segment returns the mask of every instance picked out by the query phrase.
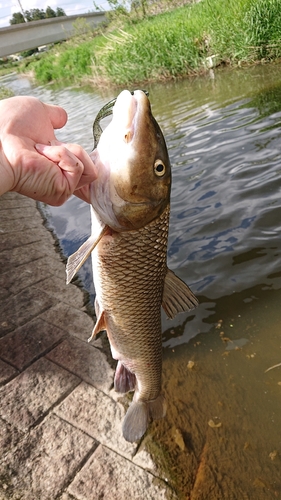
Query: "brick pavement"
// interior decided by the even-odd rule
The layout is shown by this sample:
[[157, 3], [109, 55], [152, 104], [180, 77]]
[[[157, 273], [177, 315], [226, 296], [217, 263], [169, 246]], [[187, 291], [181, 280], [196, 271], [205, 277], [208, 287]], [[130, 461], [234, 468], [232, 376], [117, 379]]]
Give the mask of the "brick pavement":
[[65, 266], [59, 254], [55, 249], [53, 236], [44, 226], [41, 216], [34, 201], [14, 193], [8, 193], [0, 198], [0, 500], [97, 500], [143, 500], [172, 498], [173, 494], [164, 480], [159, 478], [156, 468], [147, 452], [136, 444], [128, 444], [121, 435], [121, 424], [124, 414], [124, 409], [112, 389], [113, 371], [108, 362], [100, 340], [88, 344], [87, 339], [93, 327], [93, 320], [86, 311], [85, 294], [78, 286], [65, 284]]

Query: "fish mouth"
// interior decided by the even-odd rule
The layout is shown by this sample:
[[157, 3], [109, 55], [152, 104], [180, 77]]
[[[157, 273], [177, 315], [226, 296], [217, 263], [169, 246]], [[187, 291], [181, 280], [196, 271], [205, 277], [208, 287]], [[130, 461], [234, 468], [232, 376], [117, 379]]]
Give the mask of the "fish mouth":
[[146, 93], [141, 90], [136, 90], [132, 92], [125, 90], [118, 95], [113, 110], [113, 120], [118, 123], [119, 130], [122, 130], [123, 141], [128, 144], [133, 141], [141, 125], [139, 117], [144, 116], [148, 109], [150, 108], [148, 99]]

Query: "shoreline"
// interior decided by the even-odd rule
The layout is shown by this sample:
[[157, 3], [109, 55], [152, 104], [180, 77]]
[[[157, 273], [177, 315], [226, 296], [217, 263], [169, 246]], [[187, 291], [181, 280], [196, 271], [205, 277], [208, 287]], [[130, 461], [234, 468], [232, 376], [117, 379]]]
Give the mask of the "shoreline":
[[59, 46], [54, 47], [37, 60], [27, 61], [19, 67], [24, 71], [34, 71], [37, 82], [44, 84], [51, 82], [82, 85], [90, 81], [97, 87], [112, 86], [120, 86], [182, 78], [201, 74], [206, 70], [222, 65], [243, 66], [280, 60], [281, 54], [281, 36], [278, 22], [281, 12], [280, 2], [276, 0], [242, 0], [238, 2], [231, 0], [226, 4], [221, 0], [215, 0], [211, 3], [205, 0], [198, 2], [186, 4], [180, 7], [174, 6], [173, 10], [160, 12], [156, 15], [151, 12], [141, 19], [136, 17], [131, 13], [124, 17], [116, 10], [109, 25], [104, 30], [93, 33], [86, 38], [79, 35]]

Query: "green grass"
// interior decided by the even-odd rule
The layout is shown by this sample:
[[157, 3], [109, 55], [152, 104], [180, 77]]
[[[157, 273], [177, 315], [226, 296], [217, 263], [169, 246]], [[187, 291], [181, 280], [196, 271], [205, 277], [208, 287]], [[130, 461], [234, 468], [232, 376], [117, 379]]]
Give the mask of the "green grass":
[[37, 80], [44, 83], [51, 81], [92, 81], [95, 85], [107, 84], [116, 85], [190, 75], [207, 70], [206, 57], [215, 56], [216, 63], [245, 64], [265, 60], [271, 60], [281, 56], [281, 0], [203, 0], [195, 4], [188, 4], [183, 7], [138, 21], [129, 18], [122, 27], [115, 30], [112, 24], [105, 30], [104, 34], [81, 42], [77, 38], [54, 49], [32, 65]]
[[281, 53], [281, 4], [280, 0], [259, 0], [257, 1], [252, 1], [249, 9], [246, 15], [246, 20], [251, 44], [255, 47], [254, 49], [258, 58], [265, 58], [270, 59], [280, 57]]
[[55, 47], [48, 53], [47, 53], [37, 61], [28, 63], [26, 69], [35, 71], [36, 78], [39, 82], [46, 83], [52, 81], [67, 81], [76, 82], [92, 74], [92, 65], [95, 59], [92, 41], [86, 41], [76, 46], [72, 42], [69, 46], [68, 42]]

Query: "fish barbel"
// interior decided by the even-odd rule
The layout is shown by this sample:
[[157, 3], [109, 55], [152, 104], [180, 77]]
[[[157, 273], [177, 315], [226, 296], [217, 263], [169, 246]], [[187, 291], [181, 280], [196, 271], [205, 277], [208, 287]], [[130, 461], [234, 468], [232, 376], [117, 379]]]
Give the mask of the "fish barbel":
[[[199, 303], [188, 286], [167, 268], [167, 246], [170, 206], [171, 166], [164, 138], [159, 126], [151, 112], [149, 99], [143, 91], [138, 90], [132, 93], [126, 90], [120, 93], [113, 107], [113, 118], [101, 135], [97, 146], [91, 155], [97, 169], [97, 179], [91, 184], [91, 202], [92, 234], [79, 250], [69, 258], [67, 266], [68, 283], [91, 252], [96, 295], [95, 306], [97, 320], [91, 338], [102, 330], [106, 330], [110, 344], [113, 358], [118, 361], [114, 381], [115, 391], [123, 393], [134, 390], [133, 400], [124, 418], [122, 429], [124, 438], [131, 443], [141, 438], [151, 420], [165, 416], [166, 404], [161, 389], [162, 355], [161, 324], [161, 304], [170, 319], [180, 312], [194, 308]], [[105, 112], [109, 115], [110, 105]]]

